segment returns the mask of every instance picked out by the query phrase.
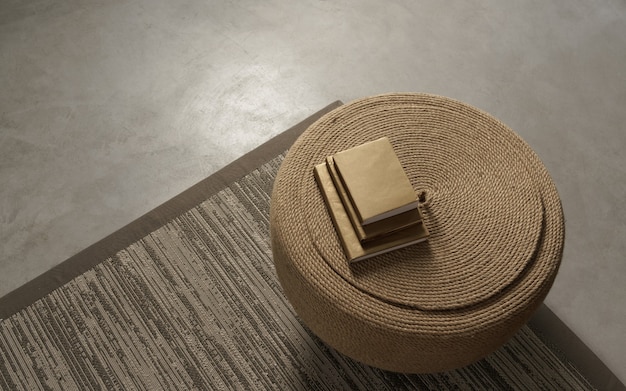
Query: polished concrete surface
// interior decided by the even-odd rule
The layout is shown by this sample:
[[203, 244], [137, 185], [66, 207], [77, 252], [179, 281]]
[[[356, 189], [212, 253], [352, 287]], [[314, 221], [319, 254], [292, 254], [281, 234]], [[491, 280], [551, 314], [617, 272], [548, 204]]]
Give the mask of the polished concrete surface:
[[486, 110], [516, 130], [536, 151], [552, 174], [561, 195], [567, 220], [566, 247], [561, 270], [546, 303], [622, 380], [626, 382], [626, 153], [626, 2], [617, 0], [603, 2], [565, 1], [470, 2], [382, 1], [226, 1], [100, 0], [55, 2], [51, 0], [8, 0], [0, 4], [0, 295], [7, 293], [161, 203], [334, 100], [346, 101], [383, 92], [418, 91], [450, 96]]

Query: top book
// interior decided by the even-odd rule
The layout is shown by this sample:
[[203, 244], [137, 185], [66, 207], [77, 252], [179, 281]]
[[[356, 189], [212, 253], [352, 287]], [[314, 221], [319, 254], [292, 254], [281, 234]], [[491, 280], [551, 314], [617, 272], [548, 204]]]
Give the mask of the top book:
[[336, 169], [357, 214], [363, 226], [410, 210], [418, 206], [417, 197], [409, 180], [387, 136], [337, 153], [333, 157]]

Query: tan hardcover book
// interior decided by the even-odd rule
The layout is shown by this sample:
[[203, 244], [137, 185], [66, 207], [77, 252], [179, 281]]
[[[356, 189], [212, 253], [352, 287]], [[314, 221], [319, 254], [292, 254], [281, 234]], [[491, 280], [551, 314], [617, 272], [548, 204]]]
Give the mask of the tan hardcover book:
[[357, 262], [378, 255], [427, 240], [428, 236], [428, 232], [422, 222], [411, 226], [407, 228], [366, 244], [360, 242], [352, 225], [338, 193], [335, 188], [326, 164], [323, 163], [315, 166], [314, 173], [328, 210], [347, 258], [349, 262]]
[[336, 169], [362, 225], [371, 223], [416, 208], [418, 204], [417, 197], [407, 176], [388, 138], [384, 137], [337, 153], [333, 157]]
[[421, 215], [418, 208], [413, 208], [405, 212], [380, 220], [364, 225], [362, 225], [336, 169], [333, 156], [329, 156], [326, 160], [327, 167], [335, 188], [339, 195], [353, 227], [360, 241], [364, 243], [377, 239], [421, 222]]

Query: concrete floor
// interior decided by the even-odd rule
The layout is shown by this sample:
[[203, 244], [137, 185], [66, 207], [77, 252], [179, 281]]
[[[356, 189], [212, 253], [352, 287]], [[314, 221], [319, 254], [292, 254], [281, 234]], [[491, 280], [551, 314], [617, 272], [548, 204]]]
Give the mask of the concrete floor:
[[546, 302], [622, 380], [626, 382], [626, 203], [626, 3], [622, 1], [478, 1], [468, 2], [384, 1], [257, 1], [71, 0], [11, 0], [0, 3], [0, 296], [8, 292], [151, 209], [334, 100], [349, 101], [367, 95], [397, 91], [430, 92], [459, 99], [490, 112], [517, 131], [539, 153], [552, 175], [561, 194], [567, 219], [566, 249], [560, 274]]

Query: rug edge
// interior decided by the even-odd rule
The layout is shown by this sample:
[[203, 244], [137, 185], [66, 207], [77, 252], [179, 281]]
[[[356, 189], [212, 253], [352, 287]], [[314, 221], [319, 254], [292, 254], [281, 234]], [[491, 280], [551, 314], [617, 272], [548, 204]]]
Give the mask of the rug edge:
[[599, 390], [614, 391], [626, 391], [626, 386], [621, 381], [591, 349], [544, 303], [539, 308], [533, 315], [528, 324], [531, 330], [541, 339], [543, 343], [556, 350], [561, 354], [560, 359], [572, 363], [577, 370], [595, 387]]
[[0, 298], [0, 322], [29, 306], [66, 283], [145, 236], [180, 214], [196, 205], [289, 148], [301, 133], [322, 116], [343, 104], [338, 100], [330, 104], [235, 160], [184, 191], [95, 243]]

